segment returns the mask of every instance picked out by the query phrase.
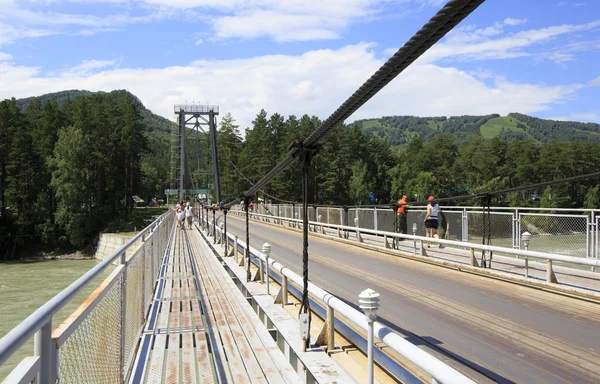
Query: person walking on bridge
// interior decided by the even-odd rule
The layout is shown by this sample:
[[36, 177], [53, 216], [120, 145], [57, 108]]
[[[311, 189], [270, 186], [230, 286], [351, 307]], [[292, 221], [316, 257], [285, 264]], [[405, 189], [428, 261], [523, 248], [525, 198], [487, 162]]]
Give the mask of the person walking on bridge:
[[[404, 193], [400, 198], [397, 203], [398, 205], [396, 217], [396, 232], [398, 233], [407, 234], [406, 208], [408, 207], [407, 202], [407, 197]], [[400, 238], [396, 238], [395, 241], [401, 241], [405, 239]]]
[[[429, 196], [428, 201], [426, 217], [425, 216], [424, 222], [426, 230], [426, 237], [440, 238], [437, 233], [439, 212], [441, 211], [439, 205], [435, 203], [434, 196]], [[430, 248], [430, 242], [428, 242], [427, 247]], [[441, 249], [441, 244], [439, 246]]]
[[193, 216], [194, 216], [190, 202], [187, 202], [187, 204], [185, 210], [185, 215], [188, 226], [188, 229], [192, 230]]

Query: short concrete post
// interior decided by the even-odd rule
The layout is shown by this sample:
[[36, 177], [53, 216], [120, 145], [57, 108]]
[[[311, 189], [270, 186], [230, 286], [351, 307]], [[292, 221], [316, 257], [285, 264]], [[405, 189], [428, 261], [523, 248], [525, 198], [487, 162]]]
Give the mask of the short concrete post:
[[359, 242], [363, 242], [363, 240], [360, 233], [359, 228], [359, 220], [357, 216], [354, 220], [355, 226], [357, 228], [356, 233], [358, 243]]
[[548, 259], [547, 262], [546, 281], [548, 283], [558, 283], [557, 280], [557, 279], [553, 271], [552, 260]]
[[235, 238], [233, 250], [234, 252], [235, 262], [238, 263], [238, 237], [236, 234]]
[[[414, 236], [416, 236], [417, 228], [417, 224], [415, 223], [414, 222], [412, 227], [413, 235]], [[417, 254], [416, 239], [414, 239], [413, 242], [414, 250], [414, 252], [415, 256]]]
[[477, 267], [479, 267], [479, 264], [475, 256], [475, 253], [473, 248], [471, 248], [469, 249], [470, 257], [470, 266]]
[[328, 332], [328, 338], [327, 349], [328, 351], [332, 351], [335, 347], [335, 335], [334, 310], [331, 306], [327, 306], [327, 321], [329, 329]]
[[[525, 248], [526, 251], [528, 251], [528, 248], [530, 240], [532, 236], [528, 231], [525, 231], [521, 236], [521, 240], [523, 241]], [[525, 256], [525, 277], [528, 278], [528, 256]]]
[[223, 244], [224, 240], [224, 224], [222, 221], [219, 225], [220, 229], [219, 234], [219, 244]]
[[282, 280], [281, 288], [278, 294], [275, 299], [274, 303], [277, 304], [281, 304], [282, 306], [283, 307], [288, 304], [288, 279], [286, 275], [281, 274]]
[[271, 250], [271, 245], [268, 243], [264, 243], [262, 247], [262, 251], [265, 256], [266, 262], [266, 279], [267, 295], [270, 295], [270, 290], [269, 269], [269, 258]]

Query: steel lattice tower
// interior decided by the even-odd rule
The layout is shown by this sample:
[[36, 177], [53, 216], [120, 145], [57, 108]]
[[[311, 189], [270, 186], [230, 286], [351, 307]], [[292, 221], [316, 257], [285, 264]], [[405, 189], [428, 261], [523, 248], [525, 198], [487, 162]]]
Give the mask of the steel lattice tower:
[[[220, 199], [220, 176], [218, 166], [218, 154], [216, 138], [217, 132], [217, 124], [216, 117], [219, 113], [219, 106], [209, 105], [174, 105], [174, 112], [178, 117], [178, 125], [173, 127], [171, 134], [171, 164], [172, 174], [171, 188], [178, 190], [179, 200], [184, 200], [186, 193], [186, 185], [196, 190], [193, 179], [193, 175], [212, 174], [214, 179], [214, 198], [218, 203]], [[210, 150], [210, 160], [201, 165], [199, 156], [196, 167], [189, 159], [190, 149], [194, 149], [199, 154], [206, 152], [200, 143], [200, 133], [207, 135], [203, 127], [208, 127], [208, 138]], [[197, 148], [188, 148], [193, 144], [189, 139], [195, 132]]]

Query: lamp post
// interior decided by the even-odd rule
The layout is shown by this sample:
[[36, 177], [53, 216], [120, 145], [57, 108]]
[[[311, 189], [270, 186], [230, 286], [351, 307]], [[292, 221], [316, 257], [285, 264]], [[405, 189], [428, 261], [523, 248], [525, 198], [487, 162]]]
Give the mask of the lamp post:
[[360, 308], [364, 311], [368, 324], [368, 343], [367, 347], [368, 353], [368, 383], [373, 384], [374, 380], [373, 352], [374, 338], [374, 322], [377, 317], [377, 311], [379, 308], [379, 294], [375, 291], [371, 289], [367, 289], [359, 294], [359, 302]]
[[[412, 226], [413, 236], [416, 236], [417, 228], [417, 224], [415, 223], [414, 222]], [[413, 244], [414, 252], [415, 256], [417, 254], [416, 247], [416, 239], [413, 239]]]
[[[524, 244], [526, 252], [527, 250], [528, 252], [529, 243], [532, 236], [528, 231], [522, 233], [521, 238]], [[525, 277], [528, 278], [528, 258], [529, 257], [525, 256]]]

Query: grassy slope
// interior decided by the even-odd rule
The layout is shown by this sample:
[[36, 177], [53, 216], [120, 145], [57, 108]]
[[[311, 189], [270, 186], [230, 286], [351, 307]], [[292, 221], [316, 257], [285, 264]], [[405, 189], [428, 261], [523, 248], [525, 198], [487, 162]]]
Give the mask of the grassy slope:
[[499, 135], [503, 127], [507, 131], [511, 131], [527, 133], [524, 129], [517, 127], [518, 120], [508, 116], [503, 117], [493, 118], [480, 127], [480, 132], [483, 138], [490, 139], [496, 137]]

